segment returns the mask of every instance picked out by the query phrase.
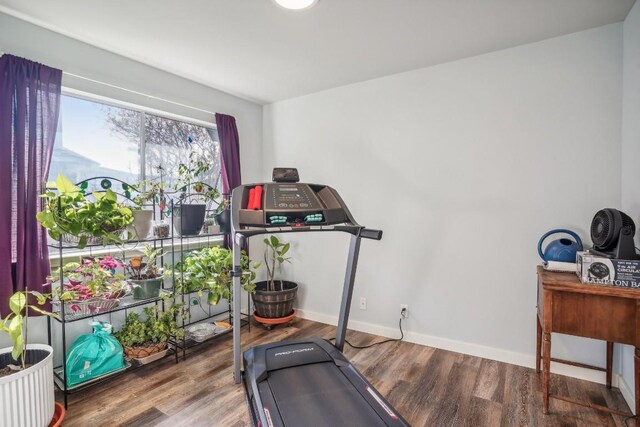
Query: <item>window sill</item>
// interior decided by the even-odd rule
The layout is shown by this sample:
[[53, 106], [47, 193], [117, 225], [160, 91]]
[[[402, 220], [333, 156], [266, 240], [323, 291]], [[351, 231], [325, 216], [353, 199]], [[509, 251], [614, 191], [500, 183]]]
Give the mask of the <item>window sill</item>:
[[[78, 259], [84, 256], [100, 256], [117, 254], [125, 258], [132, 254], [138, 254], [142, 252], [146, 244], [152, 244], [154, 241], [143, 241], [139, 242], [128, 243], [123, 246], [117, 246], [113, 245], [105, 246], [94, 246], [81, 249], [63, 248], [62, 257], [63, 263]], [[197, 238], [191, 238], [182, 241], [178, 238], [172, 240], [157, 240], [158, 244], [157, 247], [163, 247], [166, 251], [176, 250], [189, 251], [212, 245], [221, 246], [224, 240], [224, 235], [210, 235]], [[49, 259], [52, 265], [57, 265], [60, 258], [59, 250], [49, 247]]]

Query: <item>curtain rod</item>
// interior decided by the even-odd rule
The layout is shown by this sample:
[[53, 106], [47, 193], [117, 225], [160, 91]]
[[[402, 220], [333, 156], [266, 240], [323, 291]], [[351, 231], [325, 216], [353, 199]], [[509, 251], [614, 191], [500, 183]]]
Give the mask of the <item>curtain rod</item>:
[[[145, 97], [151, 99], [157, 100], [163, 102], [200, 112], [209, 114], [215, 116], [216, 113], [210, 111], [173, 101], [139, 92], [134, 90], [125, 88], [112, 84], [103, 82], [68, 72], [62, 71], [64, 75], [88, 81], [94, 83], [109, 87]], [[6, 52], [0, 50], [0, 56], [4, 55]]]

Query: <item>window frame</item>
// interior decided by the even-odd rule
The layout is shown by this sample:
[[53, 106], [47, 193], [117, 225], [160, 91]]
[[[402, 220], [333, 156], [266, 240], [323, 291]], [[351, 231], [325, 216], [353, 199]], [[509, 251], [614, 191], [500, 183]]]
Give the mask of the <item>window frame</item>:
[[[153, 108], [83, 91], [78, 90], [63, 86], [60, 91], [62, 95], [119, 108], [123, 108], [141, 113], [139, 140], [139, 150], [140, 174], [142, 179], [146, 179], [146, 160], [145, 115], [148, 114], [168, 119], [217, 130], [217, 126], [215, 122], [209, 122]], [[112, 252], [112, 248], [105, 247], [103, 248], [88, 248], [75, 250], [64, 254], [62, 262], [66, 262], [68, 259], [89, 254], [106, 254]], [[195, 249], [212, 243], [221, 245], [224, 239], [223, 237], [213, 238], [191, 239]], [[60, 255], [54, 251], [50, 251], [49, 257], [52, 267], [54, 266], [54, 261], [58, 261]], [[125, 255], [140, 252], [140, 248], [124, 248]], [[165, 247], [171, 247], [173, 250], [180, 245], [180, 241], [169, 243], [165, 243]]]

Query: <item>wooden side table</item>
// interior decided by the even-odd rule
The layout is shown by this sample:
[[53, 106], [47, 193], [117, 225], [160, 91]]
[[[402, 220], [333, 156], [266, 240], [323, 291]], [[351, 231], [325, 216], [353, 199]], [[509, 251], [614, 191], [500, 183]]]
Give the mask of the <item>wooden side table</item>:
[[[606, 372], [606, 386], [611, 387], [613, 348], [613, 343], [629, 344], [635, 346], [634, 370], [636, 413], [640, 413], [640, 291], [629, 289], [581, 283], [575, 273], [548, 272], [538, 265], [537, 270], [538, 283], [536, 361], [536, 372], [540, 373], [540, 360], [543, 366], [543, 409], [545, 414], [549, 414], [549, 397], [624, 416], [634, 415], [615, 410], [599, 405], [549, 393], [550, 373], [550, 365], [552, 361]], [[607, 359], [605, 368], [578, 363], [551, 357], [551, 336], [552, 332], [603, 340], [607, 343]], [[636, 426], [640, 427], [640, 420], [636, 417]]]

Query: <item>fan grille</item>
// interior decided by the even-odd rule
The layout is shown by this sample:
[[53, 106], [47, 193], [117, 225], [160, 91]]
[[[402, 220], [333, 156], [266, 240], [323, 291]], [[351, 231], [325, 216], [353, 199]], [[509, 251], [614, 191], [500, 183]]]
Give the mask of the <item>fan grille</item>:
[[606, 251], [615, 248], [617, 243], [620, 231], [624, 227], [630, 227], [633, 235], [635, 235], [635, 225], [632, 219], [626, 214], [613, 208], [608, 208], [600, 210], [596, 213], [592, 221], [591, 228], [591, 237], [595, 249]]
[[610, 238], [611, 234], [611, 227], [613, 222], [613, 218], [610, 214], [606, 208], [597, 212], [592, 221], [591, 230], [591, 236], [594, 246], [602, 249]]

